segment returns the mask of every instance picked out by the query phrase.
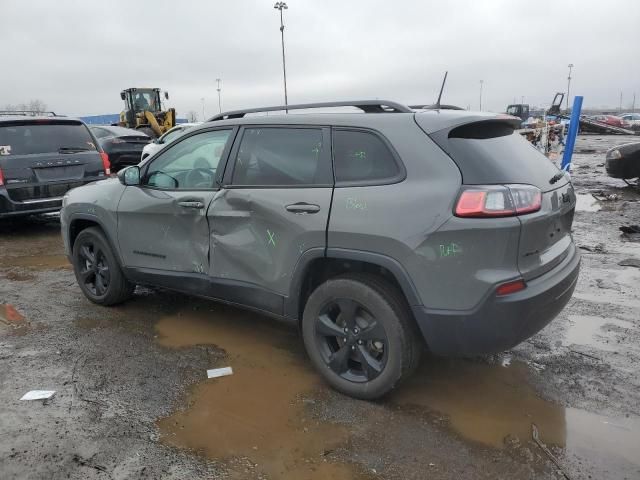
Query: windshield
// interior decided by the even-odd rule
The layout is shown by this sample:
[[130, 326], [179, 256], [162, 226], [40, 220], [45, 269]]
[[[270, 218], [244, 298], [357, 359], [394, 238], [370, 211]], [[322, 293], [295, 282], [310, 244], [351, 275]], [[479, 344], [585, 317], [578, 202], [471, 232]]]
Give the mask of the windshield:
[[80, 123], [62, 122], [49, 122], [44, 123], [31, 123], [4, 125], [0, 126], [0, 146], [2, 155], [21, 155], [59, 152], [61, 150], [96, 150], [93, 140], [86, 126]]
[[158, 103], [158, 92], [151, 90], [146, 91], [138, 90], [133, 93], [133, 104], [136, 110], [141, 111], [141, 110], [158, 111], [160, 110]]

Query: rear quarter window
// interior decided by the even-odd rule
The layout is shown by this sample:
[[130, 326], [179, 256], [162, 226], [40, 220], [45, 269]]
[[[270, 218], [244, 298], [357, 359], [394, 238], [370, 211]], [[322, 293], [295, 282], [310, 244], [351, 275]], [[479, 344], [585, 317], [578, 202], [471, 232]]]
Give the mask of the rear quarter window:
[[514, 130], [513, 126], [505, 122], [491, 120], [471, 123], [451, 129], [444, 130], [431, 134], [431, 138], [454, 160], [461, 172], [464, 184], [499, 184], [514, 183], [535, 185], [544, 192], [562, 185], [560, 184], [551, 185], [550, 181], [560, 170], [546, 157]]
[[351, 130], [333, 130], [333, 143], [335, 178], [338, 184], [367, 183], [384, 183], [398, 178], [401, 174], [401, 170], [391, 150], [378, 135], [371, 132]]
[[88, 129], [84, 124], [67, 122], [45, 121], [41, 123], [18, 123], [6, 125], [0, 125], [0, 146], [3, 146], [4, 155], [25, 155], [57, 152], [62, 148], [74, 148], [92, 150], [97, 150], [92, 137]]

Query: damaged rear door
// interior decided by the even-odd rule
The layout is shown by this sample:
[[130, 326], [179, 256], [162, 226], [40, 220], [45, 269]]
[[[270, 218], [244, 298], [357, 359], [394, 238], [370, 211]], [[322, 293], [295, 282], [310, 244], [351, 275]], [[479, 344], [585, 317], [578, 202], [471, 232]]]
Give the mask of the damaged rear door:
[[126, 267], [130, 267], [168, 271], [206, 274], [209, 268], [209, 229], [207, 210], [212, 199], [218, 190], [218, 165], [226, 155], [233, 130], [228, 128], [196, 132], [161, 152], [142, 168], [140, 186], [127, 186], [118, 207], [118, 239], [122, 256]]
[[225, 171], [224, 188], [215, 198], [209, 211], [213, 249], [212, 274], [225, 299], [276, 313], [282, 313], [283, 298], [288, 295], [291, 278], [299, 258], [311, 249], [324, 249], [326, 245], [326, 230], [331, 202], [333, 183], [330, 149], [330, 129], [326, 127], [313, 127], [260, 125], [243, 127], [240, 131], [230, 156], [229, 165]]

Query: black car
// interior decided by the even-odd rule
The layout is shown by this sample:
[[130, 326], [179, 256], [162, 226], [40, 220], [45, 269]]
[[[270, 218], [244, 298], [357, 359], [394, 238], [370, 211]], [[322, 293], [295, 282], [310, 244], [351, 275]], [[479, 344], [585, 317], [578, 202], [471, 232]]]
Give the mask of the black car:
[[640, 142], [635, 142], [614, 147], [607, 151], [605, 167], [609, 176], [626, 180], [640, 177]]
[[114, 173], [127, 166], [139, 164], [144, 146], [152, 141], [151, 137], [140, 131], [116, 126], [93, 126], [90, 127], [103, 149], [108, 154], [112, 169]]
[[87, 126], [80, 120], [56, 116], [45, 116], [17, 115], [7, 112], [0, 112], [0, 218], [59, 211], [61, 207], [64, 194], [70, 189], [110, 176], [110, 164], [107, 156], [102, 150]]

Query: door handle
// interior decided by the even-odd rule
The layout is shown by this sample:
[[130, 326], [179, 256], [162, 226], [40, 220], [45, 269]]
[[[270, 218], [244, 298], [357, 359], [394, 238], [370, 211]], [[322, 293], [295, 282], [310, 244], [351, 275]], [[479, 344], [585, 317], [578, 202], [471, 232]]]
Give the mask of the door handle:
[[287, 211], [297, 214], [311, 214], [316, 213], [320, 211], [320, 205], [311, 204], [303, 202], [298, 202], [300, 203], [290, 204], [285, 207]]
[[195, 200], [191, 200], [189, 201], [177, 201], [178, 205], [185, 208], [202, 209], [204, 208], [204, 203], [200, 201]]

